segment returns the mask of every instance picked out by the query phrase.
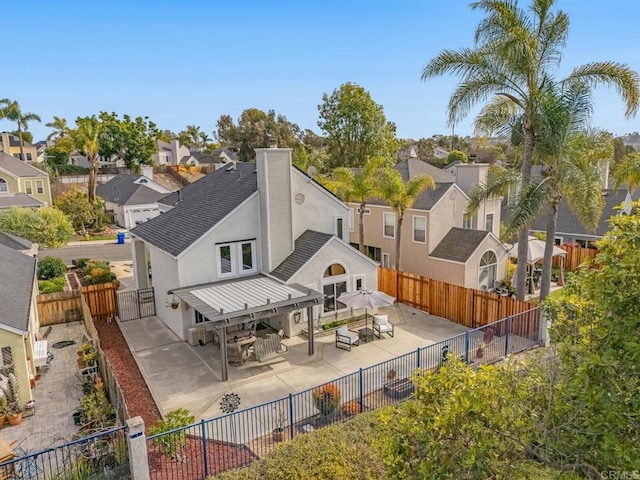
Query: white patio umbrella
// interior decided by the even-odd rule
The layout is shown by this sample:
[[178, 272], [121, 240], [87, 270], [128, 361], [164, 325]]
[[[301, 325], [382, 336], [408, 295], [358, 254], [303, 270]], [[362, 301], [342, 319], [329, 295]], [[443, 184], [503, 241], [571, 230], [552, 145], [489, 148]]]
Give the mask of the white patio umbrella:
[[[527, 263], [533, 264], [543, 259], [545, 247], [545, 241], [536, 238], [530, 235], [528, 242]], [[554, 246], [552, 256], [565, 256], [567, 252], [558, 246]], [[509, 252], [510, 258], [517, 258], [518, 247], [518, 243], [515, 243]]]
[[367, 310], [381, 307], [390, 306], [395, 302], [395, 298], [380, 291], [368, 290], [357, 290], [359, 291], [345, 292], [340, 295], [337, 300], [346, 305], [353, 308], [365, 308], [365, 328], [367, 328]]

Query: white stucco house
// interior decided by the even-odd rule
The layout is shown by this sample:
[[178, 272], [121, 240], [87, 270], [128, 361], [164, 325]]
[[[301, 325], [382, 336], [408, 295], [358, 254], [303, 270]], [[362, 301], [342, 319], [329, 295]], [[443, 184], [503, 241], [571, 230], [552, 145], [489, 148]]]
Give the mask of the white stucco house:
[[[157, 316], [183, 340], [189, 340], [190, 333], [197, 329], [215, 332], [221, 344], [261, 322], [290, 336], [298, 335], [304, 327], [313, 333], [313, 325], [352, 313], [337, 300], [341, 292], [377, 288], [377, 263], [351, 247], [348, 242], [348, 206], [291, 164], [291, 149], [272, 148], [256, 149], [256, 163], [237, 163], [216, 171], [161, 200], [166, 212], [131, 230], [136, 288], [148, 287], [146, 252], [150, 255]], [[309, 337], [309, 353], [313, 351], [313, 334]]]
[[130, 229], [159, 215], [160, 209], [157, 202], [171, 192], [147, 176], [139, 174], [118, 174], [106, 183], [97, 186], [96, 194], [106, 201], [105, 209], [113, 212], [115, 223], [121, 227]]

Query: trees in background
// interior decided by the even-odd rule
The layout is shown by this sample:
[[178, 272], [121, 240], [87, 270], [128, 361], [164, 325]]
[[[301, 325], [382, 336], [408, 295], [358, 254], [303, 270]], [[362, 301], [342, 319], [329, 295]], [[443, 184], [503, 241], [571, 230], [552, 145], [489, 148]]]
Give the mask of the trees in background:
[[39, 209], [17, 208], [13, 208], [7, 211], [0, 212], [0, 230], [26, 238], [31, 241], [38, 244], [41, 248], [54, 248], [63, 246], [71, 240], [74, 231], [70, 221], [64, 213], [57, 209], [52, 207], [44, 207]]
[[57, 141], [58, 139], [67, 138], [70, 134], [71, 129], [70, 129], [65, 118], [61, 117], [54, 116], [52, 121], [45, 124], [45, 125], [53, 130], [47, 137], [47, 141]]
[[155, 124], [146, 117], [137, 117], [133, 118], [126, 114], [120, 119], [116, 113], [101, 112], [98, 119], [102, 124], [98, 142], [100, 156], [110, 159], [114, 156], [124, 161], [126, 167], [135, 171], [139, 171], [139, 166], [145, 164], [150, 166], [153, 162], [152, 158], [157, 150], [157, 140], [159, 132]]
[[17, 101], [8, 99], [0, 99], [0, 118], [5, 118], [10, 121], [16, 123], [18, 136], [20, 141], [21, 159], [26, 160], [24, 152], [24, 134], [28, 129], [28, 123], [32, 121], [40, 122], [41, 120], [37, 114], [28, 112], [22, 112], [20, 105]]
[[327, 168], [331, 169], [339, 166], [350, 167], [363, 167], [368, 160], [377, 157], [384, 158], [393, 165], [398, 149], [398, 143], [395, 136], [395, 125], [386, 119], [382, 106], [374, 102], [369, 93], [362, 87], [353, 83], [345, 83], [333, 91], [331, 95], [323, 94], [322, 102], [318, 107], [320, 118], [318, 125], [326, 135], [326, 140], [329, 156], [329, 161]]
[[66, 190], [56, 197], [54, 201], [54, 206], [63, 212], [70, 219], [75, 231], [79, 231], [84, 232], [87, 226], [95, 222], [96, 214], [96, 206], [89, 201], [87, 193], [76, 187], [73, 187]]
[[449, 153], [449, 154], [447, 158], [447, 162], [449, 163], [453, 162], [468, 163], [469, 159], [467, 154], [459, 150], [454, 150]]
[[[472, 9], [481, 11], [485, 15], [476, 28], [474, 47], [442, 51], [427, 63], [422, 73], [422, 81], [449, 73], [458, 76], [461, 80], [449, 99], [449, 124], [453, 126], [467, 115], [475, 105], [489, 103], [493, 109], [509, 109], [521, 115], [522, 147], [522, 162], [521, 167], [522, 187], [525, 191], [530, 184], [535, 132], [535, 119], [540, 107], [541, 92], [550, 86], [568, 81], [581, 80], [591, 87], [602, 84], [615, 87], [623, 99], [628, 117], [635, 115], [640, 104], [640, 88], [638, 74], [624, 64], [608, 61], [591, 63], [575, 68], [567, 78], [558, 83], [554, 76], [560, 64], [568, 35], [569, 17], [564, 12], [554, 10], [556, 0], [532, 0], [528, 9], [521, 8], [518, 3], [508, 0], [480, 0], [472, 4]], [[525, 293], [528, 226], [524, 226], [518, 234], [518, 264], [516, 274], [516, 296], [523, 301]]]
[[75, 147], [85, 155], [89, 163], [88, 199], [90, 203], [94, 202], [96, 198], [98, 163], [100, 152], [100, 139], [103, 129], [103, 124], [96, 116], [89, 117], [80, 117], [76, 119], [76, 128], [72, 134]]

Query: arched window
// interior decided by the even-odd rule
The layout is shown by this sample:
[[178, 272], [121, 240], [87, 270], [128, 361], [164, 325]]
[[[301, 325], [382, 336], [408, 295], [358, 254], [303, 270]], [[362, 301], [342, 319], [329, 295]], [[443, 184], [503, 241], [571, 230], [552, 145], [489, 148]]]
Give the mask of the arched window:
[[345, 267], [341, 264], [335, 263], [325, 269], [322, 282], [323, 286], [323, 292], [326, 296], [324, 300], [324, 313], [340, 310], [346, 308], [346, 305], [338, 301], [337, 298], [343, 293], [347, 291], [347, 282], [348, 278]]
[[494, 288], [494, 282], [496, 281], [497, 273], [497, 255], [492, 251], [490, 250], [485, 252], [481, 258], [479, 265], [479, 275], [478, 288], [481, 290], [490, 290]]
[[0, 192], [8, 192], [8, 187], [7, 183], [4, 179], [0, 178]]

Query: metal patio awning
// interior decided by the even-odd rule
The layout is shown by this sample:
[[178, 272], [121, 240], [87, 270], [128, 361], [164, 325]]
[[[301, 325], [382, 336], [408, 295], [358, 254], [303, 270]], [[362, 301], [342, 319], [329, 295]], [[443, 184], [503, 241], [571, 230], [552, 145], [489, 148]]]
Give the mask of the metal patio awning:
[[324, 299], [324, 294], [297, 284], [286, 285], [273, 278], [263, 275], [248, 277], [176, 289], [169, 292], [177, 297], [199, 312], [210, 321], [205, 327], [210, 331], [223, 325], [228, 326], [269, 317], [276, 314], [300, 309], [319, 304]]

